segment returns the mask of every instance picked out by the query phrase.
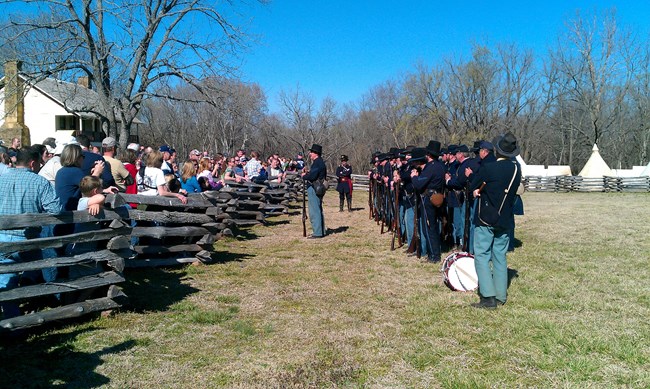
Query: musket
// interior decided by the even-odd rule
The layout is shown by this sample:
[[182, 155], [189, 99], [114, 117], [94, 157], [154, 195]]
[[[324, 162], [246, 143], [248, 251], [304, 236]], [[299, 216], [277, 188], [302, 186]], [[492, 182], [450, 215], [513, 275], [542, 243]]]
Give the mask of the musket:
[[306, 181], [303, 177], [302, 199], [302, 221], [303, 233], [303, 237], [307, 237], [306, 222], [307, 217], [306, 212], [306, 189], [307, 191], [306, 185]]
[[420, 238], [419, 229], [419, 199], [420, 195], [417, 193], [415, 193], [414, 216], [413, 231], [414, 231], [412, 239], [410, 244], [407, 250], [407, 253], [415, 253], [418, 258], [421, 256]]
[[466, 186], [465, 197], [465, 221], [463, 235], [463, 244], [462, 251], [469, 252], [469, 247], [470, 225], [470, 195], [469, 182]]
[[[471, 192], [469, 187], [469, 183], [467, 183], [466, 195], [465, 202], [465, 224], [463, 236], [463, 248], [462, 248], [464, 252], [469, 252], [469, 247], [470, 225], [470, 207], [471, 209], [470, 201], [472, 192]], [[479, 194], [487, 184], [484, 181], [479, 188]]]
[[373, 193], [372, 178], [370, 176], [369, 180], [368, 195], [369, 217], [369, 219], [372, 219], [373, 217]]
[[402, 244], [401, 235], [399, 219], [397, 216], [399, 213], [399, 206], [398, 202], [399, 194], [399, 183], [393, 181], [394, 185], [394, 208], [396, 211], [393, 216], [393, 233], [391, 243], [391, 251], [395, 250], [395, 240], [396, 234], [398, 237], [398, 243], [401, 248]]

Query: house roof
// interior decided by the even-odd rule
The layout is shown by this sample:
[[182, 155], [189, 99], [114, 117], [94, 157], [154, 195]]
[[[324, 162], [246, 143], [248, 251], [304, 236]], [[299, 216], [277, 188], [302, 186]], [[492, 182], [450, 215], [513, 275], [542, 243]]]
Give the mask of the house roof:
[[[97, 92], [80, 84], [68, 82], [52, 78], [47, 78], [34, 83], [30, 82], [22, 73], [20, 77], [28, 84], [54, 101], [72, 114], [80, 117], [84, 119], [95, 119], [100, 116], [92, 112], [99, 106], [99, 96]], [[0, 81], [0, 88], [5, 87], [4, 76]], [[142, 121], [136, 118], [132, 123], [142, 124]]]
[[66, 110], [83, 118], [96, 118], [99, 116], [90, 112], [99, 105], [99, 95], [94, 91], [81, 85], [51, 78], [47, 78], [31, 85], [55, 101], [66, 109]]

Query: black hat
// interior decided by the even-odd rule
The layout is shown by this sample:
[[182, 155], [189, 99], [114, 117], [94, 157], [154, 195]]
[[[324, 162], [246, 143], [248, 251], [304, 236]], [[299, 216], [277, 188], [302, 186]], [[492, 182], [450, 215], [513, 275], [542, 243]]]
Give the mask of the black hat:
[[455, 151], [456, 153], [461, 152], [469, 152], [469, 149], [466, 145], [462, 144], [458, 146]]
[[455, 154], [458, 146], [454, 144], [450, 144], [447, 148], [448, 149], [444, 149], [440, 152], [443, 154]]
[[397, 158], [399, 157], [400, 149], [396, 147], [393, 147], [389, 149], [389, 153], [387, 153], [391, 155], [391, 158]]
[[348, 161], [348, 156], [346, 155], [341, 155], [340, 158], [341, 161]]
[[441, 150], [441, 143], [437, 141], [433, 140], [431, 140], [425, 149], [426, 149], [427, 153], [432, 155], [432, 156], [436, 157], [440, 156]]
[[378, 155], [378, 159], [380, 162], [383, 161], [388, 160], [392, 158], [392, 155], [389, 153], [382, 153]]
[[514, 134], [509, 132], [504, 135], [498, 136], [494, 138], [493, 143], [497, 153], [503, 156], [508, 157], [516, 157], [519, 153], [519, 148], [517, 145], [517, 140]]
[[322, 153], [322, 146], [314, 143], [309, 150], [310, 151], [315, 153], [319, 155], [319, 157]]
[[413, 148], [411, 152], [411, 158], [408, 163], [418, 162], [419, 161], [423, 161], [426, 159], [427, 151], [425, 148]]
[[471, 151], [475, 153], [478, 153], [480, 149], [480, 146], [481, 140], [475, 140], [472, 148]]

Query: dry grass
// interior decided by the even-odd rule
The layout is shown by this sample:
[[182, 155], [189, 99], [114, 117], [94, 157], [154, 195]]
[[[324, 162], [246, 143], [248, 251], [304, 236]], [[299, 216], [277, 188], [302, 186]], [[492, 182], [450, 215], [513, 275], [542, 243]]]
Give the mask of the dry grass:
[[[512, 282], [508, 304], [495, 312], [479, 311], [468, 306], [477, 296], [450, 291], [442, 284], [439, 268], [405, 256], [401, 250], [389, 251], [390, 234], [379, 235], [379, 227], [368, 220], [368, 209], [338, 213], [338, 200], [331, 192], [326, 198], [325, 223], [334, 232], [322, 240], [303, 240], [299, 216], [276, 218], [272, 226], [254, 228], [247, 237], [219, 243], [225, 262], [208, 266], [193, 266], [178, 270], [147, 270], [128, 273], [126, 288], [134, 307], [118, 314], [32, 336], [25, 344], [2, 346], [1, 373], [13, 382], [47, 385], [129, 387], [473, 387], [503, 386], [548, 387], [623, 386], [648, 387], [650, 294], [648, 262], [650, 250], [650, 211], [647, 194], [525, 194], [526, 215], [518, 219], [517, 237], [524, 244], [509, 256], [509, 266], [519, 274]], [[356, 193], [355, 206], [366, 205], [365, 193]]]

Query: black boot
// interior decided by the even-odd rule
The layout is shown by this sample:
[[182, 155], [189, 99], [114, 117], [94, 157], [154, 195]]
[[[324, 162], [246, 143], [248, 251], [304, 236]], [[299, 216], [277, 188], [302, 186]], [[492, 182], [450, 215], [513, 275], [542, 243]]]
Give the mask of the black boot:
[[347, 200], [347, 206], [348, 212], [352, 212], [351, 201], [351, 200], [349, 197]]
[[480, 302], [471, 304], [473, 307], [487, 309], [495, 309], [497, 306], [497, 301], [495, 297], [494, 296], [490, 297], [484, 297], [480, 296]]
[[339, 212], [343, 212], [344, 208], [343, 209], [344, 205], [344, 200], [342, 199], [340, 199], [340, 207]]

